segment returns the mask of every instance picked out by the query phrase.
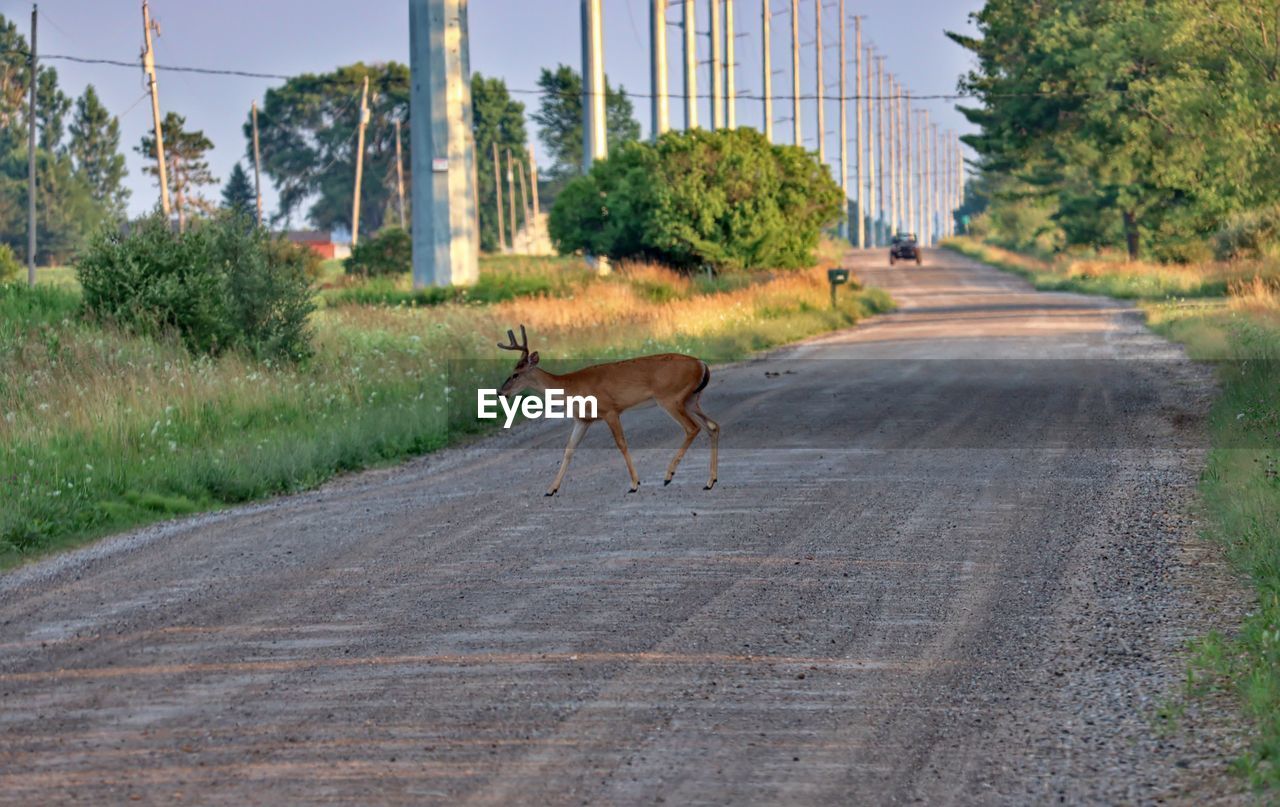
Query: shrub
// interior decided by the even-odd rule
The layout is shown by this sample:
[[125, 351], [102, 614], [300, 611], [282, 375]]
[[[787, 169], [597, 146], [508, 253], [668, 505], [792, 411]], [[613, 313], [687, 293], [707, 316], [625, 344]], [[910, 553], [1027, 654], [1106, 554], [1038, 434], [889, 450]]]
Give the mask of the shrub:
[[349, 275], [357, 273], [370, 277], [392, 274], [401, 274], [411, 271], [412, 257], [412, 242], [410, 234], [404, 229], [396, 227], [388, 227], [359, 243], [344, 262], [345, 269]]
[[0, 243], [0, 282], [6, 282], [17, 277], [22, 270], [22, 266], [18, 260], [13, 250], [8, 244]]
[[822, 228], [838, 221], [843, 214], [841, 192], [827, 168], [802, 148], [772, 145], [760, 133], [750, 129], [699, 131], [665, 133], [655, 144], [631, 143], [595, 165], [589, 173], [570, 182], [555, 201], [549, 224], [551, 235], [561, 252], [580, 250], [617, 259], [655, 260], [685, 271], [709, 266], [721, 272], [763, 267], [794, 268], [812, 265]]
[[1241, 212], [1230, 215], [1214, 236], [1214, 257], [1220, 260], [1255, 259], [1270, 257], [1280, 246], [1280, 205]]
[[228, 216], [201, 223], [184, 234], [175, 234], [164, 220], [157, 217], [143, 221], [127, 235], [106, 231], [96, 235], [75, 268], [83, 290], [84, 307], [93, 315], [139, 333], [155, 336], [176, 333], [193, 353], [216, 355], [227, 350], [243, 350], [258, 358], [298, 360], [310, 355], [310, 333], [306, 321], [314, 306], [304, 247], [296, 247], [260, 229], [243, 227], [243, 222]]

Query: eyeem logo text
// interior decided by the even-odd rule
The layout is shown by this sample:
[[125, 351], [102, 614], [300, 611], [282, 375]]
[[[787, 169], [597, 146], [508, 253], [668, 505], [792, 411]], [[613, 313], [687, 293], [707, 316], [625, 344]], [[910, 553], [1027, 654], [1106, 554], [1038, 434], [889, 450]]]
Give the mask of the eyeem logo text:
[[505, 416], [504, 428], [510, 428], [518, 412], [528, 419], [544, 418], [559, 419], [573, 418], [592, 419], [597, 418], [597, 401], [594, 395], [580, 396], [566, 395], [563, 389], [546, 389], [544, 399], [524, 395], [519, 400], [499, 396], [497, 389], [477, 389], [477, 417], [481, 419], [495, 419], [499, 417], [498, 406]]

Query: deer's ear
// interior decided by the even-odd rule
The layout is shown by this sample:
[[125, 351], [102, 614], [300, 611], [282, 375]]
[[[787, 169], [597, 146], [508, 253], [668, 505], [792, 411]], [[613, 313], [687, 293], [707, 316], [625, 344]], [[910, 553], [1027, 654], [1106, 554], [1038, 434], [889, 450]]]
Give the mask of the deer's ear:
[[538, 364], [539, 360], [539, 354], [536, 350], [535, 352], [531, 353], [529, 357], [528, 363], [530, 366]]

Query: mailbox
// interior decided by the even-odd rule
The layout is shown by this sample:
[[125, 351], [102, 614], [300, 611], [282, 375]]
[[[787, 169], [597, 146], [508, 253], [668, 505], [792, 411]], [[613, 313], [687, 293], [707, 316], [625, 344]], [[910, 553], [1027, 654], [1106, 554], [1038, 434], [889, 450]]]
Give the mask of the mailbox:
[[847, 283], [849, 278], [849, 270], [841, 268], [834, 268], [827, 271], [829, 281], [833, 286]]

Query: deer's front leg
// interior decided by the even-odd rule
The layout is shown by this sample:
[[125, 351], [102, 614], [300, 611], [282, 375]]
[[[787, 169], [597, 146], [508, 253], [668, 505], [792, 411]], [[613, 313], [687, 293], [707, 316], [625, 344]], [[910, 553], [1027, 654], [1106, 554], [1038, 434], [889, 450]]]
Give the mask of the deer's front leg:
[[603, 416], [610, 428], [616, 443], [624, 458], [631, 480], [631, 486], [629, 492], [637, 492], [640, 482], [638, 476], [634, 468], [632, 460], [629, 454], [619, 415], [614, 413]]
[[577, 446], [585, 434], [590, 424], [590, 421], [575, 420], [574, 427], [563, 456], [562, 463], [553, 483], [545, 496], [554, 496], [560, 487], [574, 452]]

